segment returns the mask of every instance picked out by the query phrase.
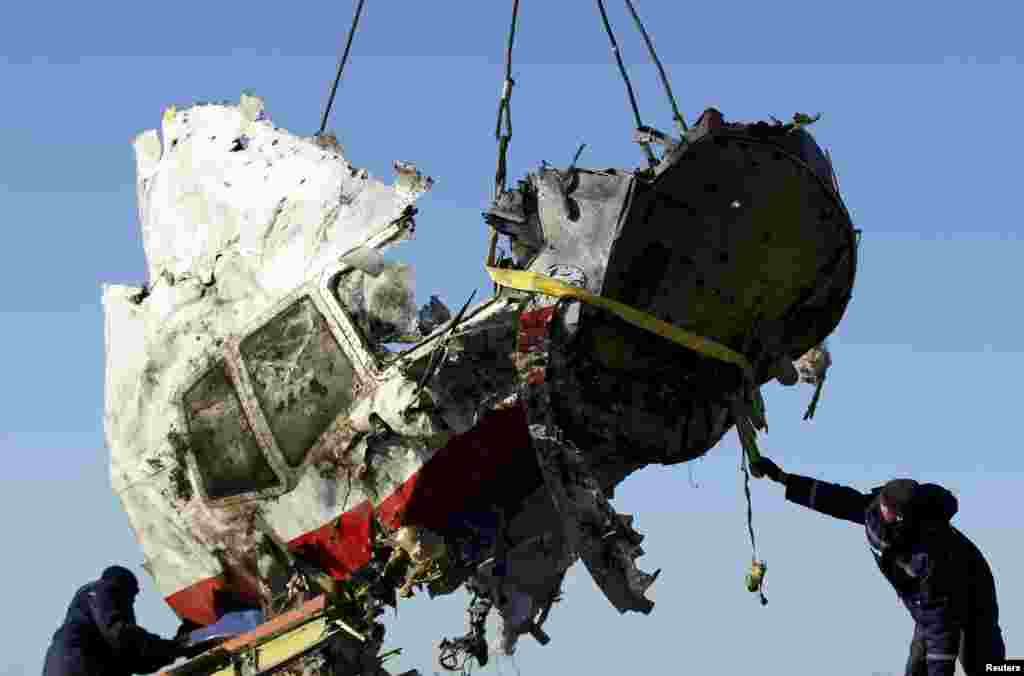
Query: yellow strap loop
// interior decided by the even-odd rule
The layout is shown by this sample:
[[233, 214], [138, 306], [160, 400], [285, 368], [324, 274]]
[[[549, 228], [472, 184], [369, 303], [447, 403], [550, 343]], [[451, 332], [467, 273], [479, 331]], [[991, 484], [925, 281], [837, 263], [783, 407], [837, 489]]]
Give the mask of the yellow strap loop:
[[498, 285], [523, 291], [539, 293], [558, 298], [573, 298], [606, 309], [630, 324], [651, 332], [697, 352], [702, 355], [733, 364], [741, 368], [748, 381], [754, 382], [754, 375], [752, 367], [744, 355], [716, 342], [663, 321], [649, 314], [615, 300], [591, 293], [584, 289], [570, 285], [545, 275], [530, 271], [514, 270], [485, 266], [490, 277]]
[[761, 457], [757, 443], [756, 427], [749, 421], [752, 414], [759, 420], [764, 421], [764, 407], [755, 383], [753, 368], [744, 355], [716, 342], [675, 326], [625, 304], [590, 292], [536, 272], [484, 266], [490, 276], [497, 285], [524, 291], [539, 293], [558, 298], [572, 298], [606, 309], [631, 324], [691, 349], [703, 355], [736, 365], [741, 368], [747, 381], [754, 393], [752, 412], [737, 399], [732, 402], [737, 434], [750, 463], [756, 463]]

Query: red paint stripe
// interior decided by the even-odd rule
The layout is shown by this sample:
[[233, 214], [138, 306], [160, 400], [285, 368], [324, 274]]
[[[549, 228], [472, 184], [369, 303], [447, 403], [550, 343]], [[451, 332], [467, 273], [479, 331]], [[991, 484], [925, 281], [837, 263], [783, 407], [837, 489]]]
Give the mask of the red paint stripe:
[[551, 305], [541, 309], [520, 314], [518, 338], [518, 352], [525, 353], [532, 351], [542, 346], [548, 335], [548, 326], [553, 316], [555, 307]]
[[371, 546], [371, 527], [373, 508], [369, 501], [364, 501], [335, 520], [313, 531], [298, 537], [288, 543], [289, 547], [320, 566], [325, 572], [338, 579], [343, 579], [369, 562], [372, 553]]
[[[539, 484], [535, 458], [530, 445], [525, 413], [520, 406], [490, 412], [476, 427], [452, 440], [378, 506], [377, 516], [389, 529], [404, 524], [420, 525], [439, 532], [447, 530], [453, 516], [468, 510], [475, 501], [483, 500], [502, 501], [515, 498]], [[368, 563], [372, 552], [371, 537], [372, 505], [367, 501], [319, 528], [289, 541], [289, 547], [314, 561], [335, 578], [344, 579]], [[218, 620], [216, 597], [217, 590], [227, 590], [224, 580], [220, 576], [206, 579], [166, 597], [166, 601], [180, 618], [207, 625]]]
[[544, 327], [549, 323], [554, 313], [555, 305], [550, 305], [540, 309], [522, 313], [520, 316], [520, 329], [530, 329]]
[[216, 611], [215, 592], [224, 589], [226, 585], [222, 576], [205, 579], [165, 598], [166, 602], [181, 619], [186, 620], [202, 625], [207, 625], [216, 622], [218, 618]]

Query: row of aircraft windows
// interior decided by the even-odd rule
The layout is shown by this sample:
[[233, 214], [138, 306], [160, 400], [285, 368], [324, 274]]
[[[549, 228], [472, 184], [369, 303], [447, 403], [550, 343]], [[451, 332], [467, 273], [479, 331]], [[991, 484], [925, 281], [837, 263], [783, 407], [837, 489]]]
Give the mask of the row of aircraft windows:
[[[310, 297], [305, 295], [241, 341], [240, 352], [253, 392], [285, 463], [292, 468], [300, 466], [308, 452], [334, 419], [351, 405], [357, 377], [352, 362], [331, 331], [327, 322]], [[244, 413], [240, 398], [224, 361], [220, 361], [185, 393], [183, 403], [196, 465], [208, 499], [215, 500], [278, 488], [282, 480], [272, 467]]]

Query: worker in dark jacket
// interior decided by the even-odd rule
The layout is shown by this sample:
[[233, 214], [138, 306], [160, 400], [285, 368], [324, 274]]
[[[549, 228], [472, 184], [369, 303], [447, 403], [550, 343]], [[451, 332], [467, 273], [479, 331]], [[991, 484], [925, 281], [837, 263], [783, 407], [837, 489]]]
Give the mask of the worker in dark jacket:
[[134, 610], [134, 602], [139, 590], [138, 581], [132, 572], [122, 566], [111, 566], [104, 571], [100, 579], [86, 585], [77, 591], [69, 607], [64, 623], [55, 634], [46, 656], [43, 672], [43, 676], [124, 676], [150, 673], [170, 664], [178, 657], [185, 654], [184, 644], [151, 634], [137, 625]]
[[907, 676], [954, 676], [957, 655], [967, 676], [986, 674], [985, 663], [997, 663], [1005, 659], [1005, 647], [998, 621], [998, 609], [993, 574], [979, 549], [949, 522], [958, 510], [958, 500], [944, 487], [903, 479], [894, 480], [865, 494], [855, 489], [783, 472], [772, 460], [763, 457], [751, 465], [752, 470], [786, 486], [786, 499], [829, 516], [865, 525], [868, 544], [877, 563], [916, 622], [906, 672]]

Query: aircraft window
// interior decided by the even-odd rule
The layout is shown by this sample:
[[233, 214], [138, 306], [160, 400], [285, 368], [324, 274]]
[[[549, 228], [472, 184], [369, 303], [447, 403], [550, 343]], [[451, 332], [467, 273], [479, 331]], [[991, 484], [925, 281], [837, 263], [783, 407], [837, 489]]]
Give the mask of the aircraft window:
[[351, 405], [355, 380], [353, 365], [339, 345], [325, 320], [309, 297], [304, 297], [289, 307], [241, 342], [241, 355], [248, 369], [253, 389], [285, 460], [292, 468], [300, 465], [309, 449], [334, 419]]
[[414, 343], [421, 339], [416, 323], [416, 311], [407, 270], [400, 266], [392, 266], [382, 274], [374, 277], [359, 270], [350, 270], [339, 275], [331, 284], [332, 294], [363, 337], [367, 346], [381, 363], [388, 363], [409, 348], [409, 343]]
[[219, 499], [262, 490], [279, 485], [280, 481], [268, 463], [249, 425], [225, 367], [223, 361], [202, 377], [184, 396], [185, 410], [189, 429], [191, 445], [207, 496], [211, 499]]

